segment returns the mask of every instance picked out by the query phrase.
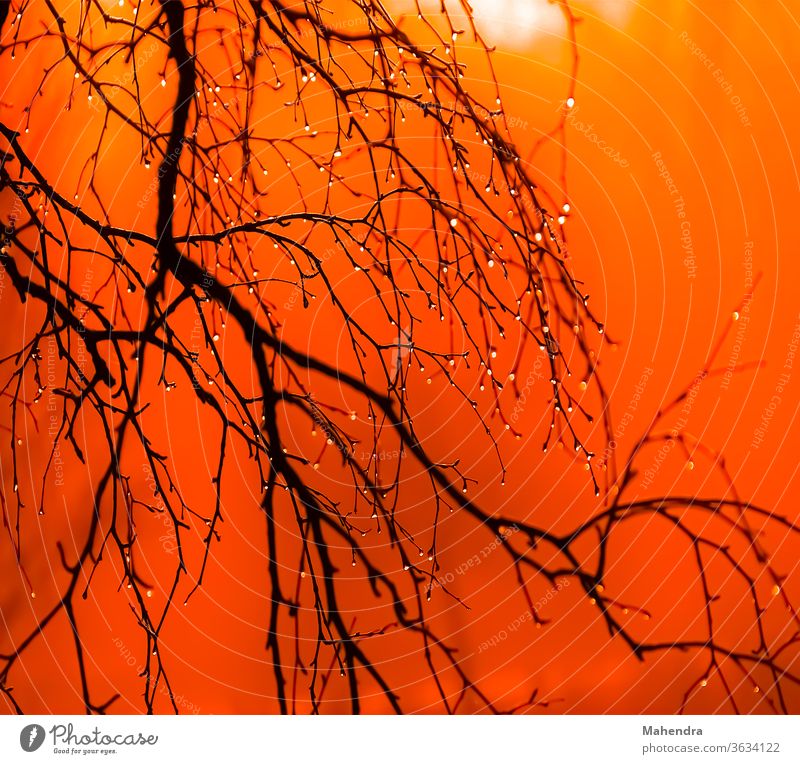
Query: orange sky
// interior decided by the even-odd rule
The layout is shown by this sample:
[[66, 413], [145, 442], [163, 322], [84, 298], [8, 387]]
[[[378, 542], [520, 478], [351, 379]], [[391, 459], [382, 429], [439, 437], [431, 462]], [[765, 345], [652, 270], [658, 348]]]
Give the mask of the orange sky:
[[[800, 145], [797, 119], [798, 21], [784, 8], [751, 2], [576, 3], [579, 69], [565, 130], [533, 155], [534, 175], [556, 203], [571, 206], [565, 232], [570, 258], [612, 342], [597, 339], [600, 368], [611, 399], [616, 457], [624, 461], [657, 412], [698, 376], [724, 331], [729, 330], [713, 368], [742, 370], [710, 376], [699, 385], [680, 427], [712, 450], [721, 451], [741, 497], [796, 520], [798, 409], [800, 381], [796, 206], [800, 186], [793, 148]], [[456, 514], [443, 525], [439, 564], [468, 609], [435, 591], [428, 611], [437, 631], [448, 636], [488, 697], [511, 706], [524, 703], [535, 687], [548, 712], [674, 712], [704, 667], [694, 655], [651, 656], [642, 664], [608, 631], [576, 582], [554, 591], [544, 580], [531, 579], [530, 592], [548, 623], [537, 629], [504, 554], [483, 552], [493, 537]], [[215, 545], [203, 587], [186, 606], [174, 610], [162, 639], [182, 713], [274, 713], [274, 678], [264, 646], [268, 594], [258, 479], [243, 449], [233, 449], [222, 542]], [[528, 353], [518, 375], [533, 381], [520, 421], [521, 440], [497, 429], [509, 476], [504, 487], [478, 422], [454, 417], [447, 385], [418, 383], [410, 391], [421, 411], [420, 434], [444, 462], [457, 454], [478, 482], [474, 493], [482, 505], [556, 528], [568, 527], [602, 506], [583, 470], [563, 451], [540, 452], [548, 424], [547, 383]], [[494, 59], [505, 111], [523, 157], [557, 123], [570, 84], [571, 50], [561, 16], [542, 5], [543, 31], [524, 33], [524, 22], [497, 24], [478, 2], [479, 28], [498, 46]], [[605, 584], [620, 601], [636, 603], [653, 615], [626, 613], [638, 633], [701, 634], [696, 587], [682, 542], [633, 524], [613, 540], [616, 561]], [[5, 537], [0, 541], [0, 611], [10, 635], [22, 634], [52, 604], [62, 581], [54, 541], [84, 534], [94, 471], [67, 458], [65, 486], [53, 486], [46, 522], [26, 518], [30, 544], [26, 568], [38, 596], [32, 601]], [[119, 569], [102, 568], [79, 617], [90, 642], [97, 696], [122, 693], [112, 712], [140, 711], [142, 643], [119, 585]], [[72, 81], [68, 71], [49, 84], [22, 143], [58, 189], [71, 198], [102, 120], [80, 89], [72, 112], [61, 110]], [[190, 396], [157, 394], [147, 418], [190, 498], [208, 502], [208, 476], [215, 470], [216, 442]], [[82, 708], [68, 625], [60, 621], [34, 644], [14, 673], [19, 703], [28, 711], [79, 712]], [[157, 169], [141, 165], [136, 141], [120, 132], [100, 159], [96, 178], [120, 223], [152, 230], [155, 214], [136, 209]], [[628, 499], [661, 493], [708, 496], [727, 490], [703, 451], [688, 458], [675, 448], [651, 478], [636, 479]], [[440, 710], [418, 641], [389, 630], [378, 648], [388, 675], [398, 684], [410, 711]], [[269, 295], [286, 317], [285, 338], [336, 359], [347, 342], [325, 297], [303, 312], [289, 287]], [[365, 630], [384, 627], [393, 619], [385, 603], [375, 602], [362, 575], [340, 549], [347, 616]], [[0, 58], [9, 83], [0, 95], [0, 120], [24, 126], [20, 105], [41, 74], [33, 52]], [[138, 528], [155, 605], [162, 605], [175, 557], [159, 516]], [[722, 632], [732, 640], [749, 637], [752, 620], [737, 582], [721, 579]], [[772, 528], [763, 540], [775, 569], [789, 576], [783, 589], [797, 598], [797, 542]], [[407, 474], [402, 515], [422, 536], [430, 531], [423, 474]], [[712, 681], [689, 698], [689, 712], [729, 711], [721, 685]], [[161, 71], [145, 63], [143, 78], [147, 106], [169, 108], [172, 85], [160, 88]], [[289, 175], [273, 167], [266, 204], [297, 205]], [[347, 685], [335, 675], [325, 690], [326, 712], [348, 712]], [[745, 681], [734, 693], [741, 709], [769, 713], [768, 703]], [[788, 635], [782, 598], [772, 597], [765, 619], [774, 634]], [[6, 283], [0, 304], [10, 327], [35, 318], [13, 302]], [[334, 453], [321, 460], [320, 484], [344, 492]], [[289, 125], [286, 114], [270, 101], [262, 123], [277, 132]], [[131, 485], [147, 491], [148, 473], [131, 450]], [[389, 711], [382, 695], [368, 692], [362, 708], [369, 713]], [[21, 335], [11, 330], [0, 341], [2, 356], [15, 349]], [[306, 430], [291, 433], [304, 452], [318, 448]], [[331, 273], [348, 290], [349, 267], [330, 262]], [[354, 310], [369, 316], [371, 303], [353, 287]], [[486, 74], [475, 51], [464, 51], [477, 80]], [[302, 640], [315, 639], [311, 615], [299, 619]], [[286, 525], [285, 555], [299, 557], [299, 546]], [[221, 346], [241, 355], [241, 339], [223, 334]], [[435, 167], [437, 157], [420, 141], [420, 163]], [[786, 703], [795, 713], [800, 707], [800, 691], [790, 685]], [[102, 264], [85, 276], [95, 290], [106, 271]], [[40, 466], [44, 448], [30, 446], [30, 464]], [[281, 276], [283, 266], [267, 261], [257, 267]], [[388, 471], [397, 445], [383, 444]], [[567, 188], [562, 187], [562, 148], [566, 148]], [[7, 651], [12, 639], [0, 629], [0, 651]], [[444, 331], [435, 325], [428, 336], [445, 343]], [[3, 452], [6, 497], [12, 478]], [[475, 698], [462, 711], [485, 710]], [[167, 697], [160, 697], [155, 709], [167, 712]], [[3, 194], [4, 220], [13, 202]], [[655, 464], [656, 448], [641, 463]], [[486, 646], [503, 631], [502, 645]], [[147, 263], [146, 247], [135, 252]]]

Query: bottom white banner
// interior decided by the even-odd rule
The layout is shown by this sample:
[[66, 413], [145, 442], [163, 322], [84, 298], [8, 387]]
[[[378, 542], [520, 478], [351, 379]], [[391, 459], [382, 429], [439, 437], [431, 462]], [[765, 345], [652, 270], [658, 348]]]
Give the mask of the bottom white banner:
[[196, 757], [199, 762], [226, 760], [236, 764], [249, 762], [342, 764], [432, 762], [559, 762], [670, 762], [674, 761], [743, 762], [800, 762], [800, 725], [797, 717], [669, 716], [482, 716], [332, 717], [220, 716], [0, 716], [0, 763], [63, 761], [178, 762]]

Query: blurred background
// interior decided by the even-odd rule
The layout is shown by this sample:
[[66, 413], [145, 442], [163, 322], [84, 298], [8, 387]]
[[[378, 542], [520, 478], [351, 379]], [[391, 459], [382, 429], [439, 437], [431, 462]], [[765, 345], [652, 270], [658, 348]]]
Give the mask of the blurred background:
[[[792, 4], [729, 0], [707, 2], [598, 0], [569, 3], [577, 23], [569, 25], [562, 6], [542, 0], [473, 0], [477, 28], [496, 49], [493, 59], [514, 141], [540, 183], [557, 205], [568, 205], [563, 233], [572, 263], [607, 330], [596, 351], [610, 398], [616, 459], [624, 461], [663, 407], [688, 387], [708, 364], [717, 371], [698, 383], [679, 427], [712, 451], [724, 453], [725, 466], [743, 499], [796, 521], [800, 322], [797, 205], [800, 193], [796, 160], [800, 17]], [[729, 695], [717, 680], [698, 687], [708, 656], [670, 653], [638, 660], [621, 640], [613, 638], [577, 585], [533, 580], [529, 588], [542, 624], [532, 619], [504, 554], [485, 549], [493, 539], [457, 517], [445, 527], [440, 573], [468, 608], [434, 591], [429, 613], [439, 632], [447, 636], [488, 697], [509, 706], [525, 703], [537, 688], [535, 713], [607, 713], [732, 711]], [[235, 451], [242, 477], [227, 496], [225, 532], [213, 551], [203, 588], [171, 617], [162, 639], [180, 709], [184, 713], [269, 713], [277, 710], [264, 632], [268, 607], [263, 526], [253, 471]], [[521, 409], [522, 438], [499, 437], [509, 475], [501, 489], [496, 464], [471, 422], [452, 420], [443, 392], [419, 390], [426, 442], [437, 443], [443, 460], [456, 451], [478, 483], [476, 494], [482, 505], [558, 528], [603, 506], [583, 472], [559, 449], [541, 454], [548, 421], [546, 373], [530, 359], [519, 368], [531, 402]], [[82, 101], [69, 112], [63, 110], [70, 74], [48, 85], [31, 120], [22, 108], [42, 74], [42, 61], [56, 49], [19, 46], [0, 58], [6, 82], [0, 95], [0, 119], [18, 129], [40, 168], [68, 198], [80, 180], [103, 115]], [[54, 540], [82, 536], [93, 477], [90, 449], [88, 467], [65, 456], [63, 484], [53, 486], [46, 522], [26, 515], [28, 584], [21, 575], [10, 542], [0, 541], [0, 651], [4, 652], [55, 603], [62, 580]], [[703, 613], [682, 540], [634, 528], [616, 538], [608, 586], [619, 599], [647, 610], [624, 609], [637, 633], [661, 629], [666, 640], [701, 633]], [[111, 712], [141, 711], [143, 643], [110, 565], [80, 608], [81, 634], [91, 636], [91, 677], [100, 695], [121, 692]], [[32, 711], [81, 712], [82, 706], [69, 625], [63, 617], [33, 644], [12, 674], [19, 704]], [[190, 397], [153, 401], [152, 416], [190, 496], [215, 468], [214, 448]], [[134, 140], [120, 133], [94, 173], [120, 218], [152, 229], [154, 215], [135, 209], [157, 169], [140, 164]], [[642, 457], [655, 468], [634, 483], [629, 499], [667, 493], [691, 496], [721, 495], [728, 490], [706, 451], [688, 457], [675, 447], [662, 459]], [[435, 691], [426, 675], [422, 651], [389, 630], [379, 650], [410, 711], [434, 711]], [[723, 633], [734, 643], [748, 644], [754, 619], [740, 585], [724, 575], [718, 582]], [[325, 306], [295, 312], [290, 291], [276, 299], [289, 314], [287, 336], [337, 346], [343, 339], [325, 319]], [[799, 596], [797, 540], [771, 527], [762, 540], [790, 598]], [[139, 534], [155, 551], [144, 561], [153, 582], [153, 602], [163, 601], [172, 549], [160, 518]], [[0, 279], [0, 305], [7, 329], [0, 340], [1, 355], [14, 352], [31, 316], [12, 300], [10, 285]], [[366, 586], [354, 580], [346, 606], [363, 630], [389, 626]], [[740, 678], [733, 691], [740, 710], [768, 713], [774, 709], [758, 685]], [[786, 641], [797, 628], [776, 592], [767, 605], [766, 621], [776, 640]], [[143, 64], [148, 105], [168, 104], [157, 62]], [[326, 687], [324, 711], [347, 712], [347, 687], [336, 674]], [[416, 3], [387, 0], [387, 8], [414, 29]], [[365, 712], [388, 712], [386, 700], [377, 692], [364, 701]], [[288, 174], [272, 173], [273, 198], [291, 183]], [[84, 277], [95, 290], [105, 276], [102, 263]], [[800, 693], [790, 684], [785, 698], [790, 710], [800, 710]], [[147, 490], [147, 470], [131, 471], [131, 484]], [[27, 484], [36, 485], [37, 452], [32, 446]], [[480, 70], [479, 55], [465, 42], [464, 60]], [[10, 464], [2, 462], [5, 496], [12, 494]], [[482, 713], [486, 707], [474, 698], [459, 710]], [[438, 2], [420, 0], [422, 13], [436, 15]], [[8, 219], [14, 199], [3, 192], [3, 219]], [[408, 512], [423, 493], [409, 489]], [[756, 582], [769, 594], [774, 582]], [[165, 695], [156, 710], [169, 711]], [[382, 454], [391, 463], [393, 445]]]

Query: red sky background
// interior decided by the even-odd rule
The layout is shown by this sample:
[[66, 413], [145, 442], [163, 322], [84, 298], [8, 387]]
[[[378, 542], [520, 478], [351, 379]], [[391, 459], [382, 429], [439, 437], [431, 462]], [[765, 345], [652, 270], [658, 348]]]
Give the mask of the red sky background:
[[[579, 70], [564, 133], [539, 147], [533, 159], [536, 177], [557, 203], [571, 205], [565, 232], [570, 255], [612, 342], [597, 342], [601, 370], [611, 397], [617, 457], [627, 455], [660, 408], [693, 381], [726, 329], [714, 368], [744, 364], [730, 379], [710, 376], [700, 387], [685, 429], [724, 457], [741, 497], [797, 520], [800, 359], [794, 356], [800, 322], [797, 208], [800, 187], [796, 158], [800, 20], [779, 2], [590, 2], [576, 3]], [[533, 581], [530, 590], [548, 624], [536, 629], [504, 555], [496, 552], [460, 573], [492, 538], [457, 516], [447, 521], [439, 562], [469, 610], [434, 592], [431, 622], [457, 646], [486, 695], [513, 707], [539, 688], [537, 712], [605, 713], [674, 712], [705, 664], [694, 656], [669, 654], [639, 663], [621, 641], [612, 639], [576, 583], [553, 593], [546, 581]], [[255, 471], [234, 449], [239, 481], [229, 479], [223, 542], [216, 544], [204, 586], [187, 605], [174, 611], [162, 640], [182, 713], [274, 713], [272, 668], [264, 648], [266, 562]], [[415, 388], [424, 437], [445, 459], [456, 452], [480, 482], [474, 493], [483, 505], [564, 528], [600, 506], [585, 473], [562, 452], [540, 453], [549, 416], [544, 407], [547, 380], [537, 380], [522, 417], [523, 439], [498, 433], [509, 471], [506, 487], [498, 486], [497, 467], [475, 422], [452, 417], [447, 390]], [[542, 11], [543, 32], [491, 19], [483, 0], [476, 4], [480, 28], [497, 47], [494, 59], [505, 108], [523, 157], [557, 124], [573, 63], [562, 14], [539, 0], [525, 0]], [[66, 464], [67, 483], [52, 492], [46, 522], [27, 515], [27, 569], [37, 596], [32, 600], [5, 536], [0, 540], [0, 650], [5, 651], [55, 599], [61, 580], [54, 540], [84, 533], [93, 465]], [[658, 628], [667, 633], [699, 634], [701, 610], [680, 541], [635, 528], [616, 538], [608, 586], [622, 600], [646, 607], [652, 618], [630, 613], [636, 629]], [[130, 667], [142, 665], [142, 642], [110, 563], [79, 612], [83, 633], [91, 636], [92, 676], [99, 698], [115, 690], [123, 696], [110, 710], [127, 714], [141, 709], [141, 682]], [[70, 112], [62, 111], [70, 73], [47, 88], [23, 144], [66, 197], [72, 195], [92, 137], [101, 126], [96, 112], [82, 101]], [[30, 648], [13, 675], [19, 703], [31, 711], [80, 712], [82, 707], [69, 627], [62, 617]], [[149, 414], [188, 495], [207, 500], [202, 482], [215, 467], [215, 444], [189, 396], [167, 399], [159, 393]], [[101, 159], [97, 176], [121, 220], [152, 228], [152, 220], [135, 208], [156, 168], [142, 168], [131, 139], [120, 136]], [[410, 710], [431, 711], [436, 698], [417, 643], [390, 631], [379, 649]], [[688, 460], [674, 448], [649, 490], [687, 495], [716, 495], [726, 488], [702, 454]], [[41, 70], [33, 51], [0, 58], [8, 83], [0, 93], [0, 120], [24, 127], [20, 105]], [[286, 338], [337, 354], [344, 341], [323, 300], [311, 311], [287, 310]], [[390, 622], [344, 555], [348, 610], [364, 630]], [[163, 580], [174, 560], [162, 541], [163, 523], [140, 527], [156, 605], [164, 599]], [[763, 539], [791, 597], [799, 598], [797, 541], [773, 532]], [[727, 580], [725, 635], [748, 637], [752, 622], [737, 585]], [[711, 682], [688, 699], [690, 712], [730, 711], [719, 683]], [[423, 477], [410, 474], [403, 512], [424, 534]], [[21, 327], [36, 317], [17, 306], [6, 283], [0, 302], [7, 327]], [[327, 712], [348, 712], [347, 687], [336, 675], [326, 689]], [[745, 682], [735, 691], [742, 710], [767, 713], [770, 706]], [[766, 620], [777, 633], [787, 622], [780, 597], [772, 599]], [[147, 104], [171, 103], [153, 67]], [[290, 179], [273, 172], [272, 199], [291, 199]], [[23, 330], [14, 328], [0, 338], [2, 356], [15, 349]], [[30, 446], [31, 475], [22, 485], [34, 485], [44, 449]], [[367, 713], [390, 710], [377, 692], [363, 702]], [[326, 455], [320, 479], [337, 480], [333, 455]], [[800, 709], [800, 692], [791, 685], [786, 699], [791, 711]], [[145, 491], [147, 474], [131, 468], [132, 484]], [[481, 647], [502, 629], [509, 634], [497, 647]], [[4, 491], [10, 496], [11, 472], [3, 461]], [[772, 405], [769, 427], [759, 432], [765, 409]], [[312, 449], [310, 434], [297, 432], [298, 443]], [[467, 51], [464, 58], [480, 71], [477, 53]], [[741, 303], [758, 275], [758, 287], [743, 307]], [[525, 379], [533, 362], [528, 358], [517, 374]], [[267, 117], [280, 126], [285, 117], [277, 110]], [[424, 145], [419, 160], [436, 164]], [[567, 188], [560, 170], [565, 146]], [[3, 194], [4, 220], [13, 201]], [[522, 0], [501, 11], [510, 18]], [[484, 711], [478, 701], [461, 710]], [[403, 0], [388, 7], [404, 12]], [[156, 709], [169, 711], [165, 696]]]

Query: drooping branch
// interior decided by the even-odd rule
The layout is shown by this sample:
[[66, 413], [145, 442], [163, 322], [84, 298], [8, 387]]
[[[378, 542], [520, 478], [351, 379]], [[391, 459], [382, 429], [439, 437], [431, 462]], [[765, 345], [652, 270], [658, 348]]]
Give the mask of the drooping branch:
[[[46, 515], [49, 465], [64, 442], [80, 463], [100, 458], [80, 446], [94, 437], [106, 463], [93, 484], [92, 513], [74, 561], [58, 546], [66, 581], [56, 602], [1, 658], [0, 689], [19, 712], [9, 679], [22, 654], [63, 615], [71, 628], [86, 713], [104, 713], [117, 697], [97, 703], [86, 670], [88, 635], [81, 631], [79, 599], [92, 591], [94, 573], [111, 568], [143, 639], [143, 707], [153, 713], [163, 689], [178, 712], [161, 637], [175, 604], [189, 601], [204, 583], [212, 553], [230, 509], [231, 453], [246, 453], [259, 509], [264, 521], [268, 602], [265, 641], [272, 663], [276, 710], [321, 710], [334, 673], [343, 676], [352, 713], [362, 711], [365, 694], [378, 692], [395, 712], [414, 708], [383, 666], [380, 637], [402, 631], [419, 644], [442, 710], [456, 713], [470, 696], [486, 711], [519, 711], [490, 698], [449, 639], [432, 628], [429, 605], [435, 591], [463, 605], [440, 572], [439, 537], [450, 512], [465, 517], [503, 550], [534, 623], [543, 625], [528, 591], [530, 581], [575, 581], [609, 631], [643, 661], [652, 653], [705, 653], [709, 666], [686, 694], [719, 675], [735, 710], [735, 681], [753, 682], [775, 711], [789, 711], [782, 687], [799, 679], [792, 669], [796, 636], [771, 637], [764, 626], [763, 574], [785, 599], [788, 624], [798, 620], [759, 536], [766, 523], [793, 537], [798, 526], [727, 493], [723, 497], [659, 496], [642, 499], [633, 483], [650, 448], [665, 439], [707, 462], [733, 486], [718, 456], [683, 433], [660, 429], [688, 392], [662, 411], [618, 469], [614, 454], [599, 467], [592, 458], [611, 439], [612, 421], [595, 349], [605, 330], [592, 311], [564, 244], [563, 225], [512, 139], [487, 47], [473, 23], [469, 33], [456, 28], [448, 12], [417, 25], [394, 19], [379, 2], [342, 3], [359, 25], [336, 27], [321, 3], [286, 7], [276, 1], [190, 6], [178, 0], [161, 0], [129, 20], [91, 3], [77, 24], [45, 1], [43, 27], [22, 18], [0, 55], [37, 40], [54, 44], [45, 80], [63, 68], [86, 94], [100, 131], [74, 195], [50, 177], [19, 127], [0, 123], [3, 144], [1, 186], [18, 200], [19, 211], [4, 244], [2, 266], [18, 297], [36, 317], [13, 352], [0, 360], [10, 436], [3, 449], [13, 468], [13, 511], [1, 493], [7, 533], [22, 570], [27, 494]], [[508, 435], [522, 436], [510, 411], [521, 395], [519, 372], [533, 361], [547, 369], [545, 449], [561, 446], [600, 497], [569, 530], [555, 530], [539, 520], [532, 505], [498, 509], [472, 493], [471, 471], [428, 437], [416, 390], [422, 380], [483, 434], [503, 483]], [[691, 550], [706, 631], [703, 639], [638, 629], [623, 615], [647, 610], [610, 595], [610, 549], [617, 532], [643, 519], [682, 538]], [[148, 412], [160, 395], [193, 403], [216, 448], [203, 510], [184, 496], [174, 458]], [[132, 217], [104, 197], [96, 156], [113, 148], [109, 124], [141, 144], [141, 165], [154, 171]], [[749, 652], [719, 636], [711, 557], [747, 589], [759, 642]], [[59, 423], [38, 493], [18, 477], [23, 454], [16, 432], [45, 395], [59, 400]], [[165, 596], [154, 606], [139, 524], [148, 516], [163, 516], [176, 552], [171, 576], [155, 582]], [[381, 623], [351, 623], [340, 573], [343, 556], [364, 571]], [[338, 323], [344, 347], [304, 346], [291, 327], [295, 302]], [[467, 35], [492, 73], [493, 104], [487, 108], [465, 62]], [[42, 379], [42, 345], [53, 341], [58, 359], [58, 386]], [[137, 58], [144, 49], [159, 68], [152, 102]], [[409, 497], [407, 474], [421, 475], [427, 501], [417, 506]], [[100, 287], [81, 289], [81, 268], [102, 268]], [[400, 454], [388, 476], [378, 457], [387, 442]], [[41, 109], [40, 88], [32, 84], [24, 125]], [[144, 493], [131, 476], [138, 458], [151, 476]], [[420, 153], [409, 138], [422, 136], [427, 147]], [[561, 3], [573, 33], [571, 10]], [[386, 532], [387, 544], [369, 543]], [[441, 679], [450, 672], [457, 690]]]

